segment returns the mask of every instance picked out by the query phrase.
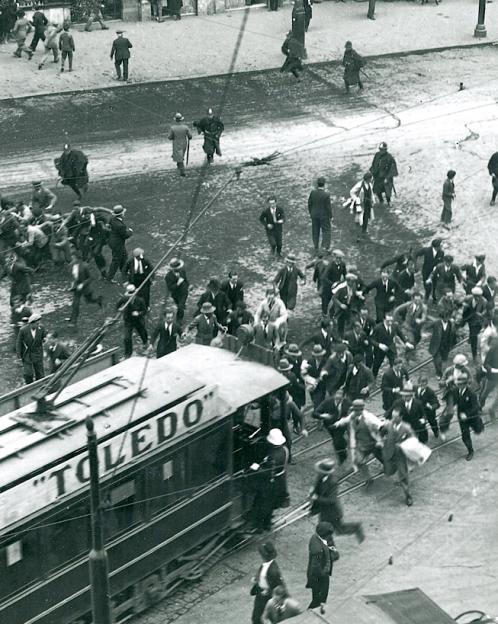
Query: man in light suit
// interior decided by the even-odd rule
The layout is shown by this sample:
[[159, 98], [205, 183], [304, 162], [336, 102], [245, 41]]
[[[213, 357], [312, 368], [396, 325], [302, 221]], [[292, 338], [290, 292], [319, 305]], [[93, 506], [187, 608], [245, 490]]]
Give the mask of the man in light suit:
[[28, 324], [22, 327], [19, 331], [16, 344], [16, 350], [18, 357], [22, 360], [24, 379], [26, 384], [30, 384], [35, 380], [41, 379], [45, 376], [43, 356], [43, 345], [46, 335], [46, 330], [41, 326], [39, 322], [41, 318], [40, 314], [33, 313], [28, 320]]

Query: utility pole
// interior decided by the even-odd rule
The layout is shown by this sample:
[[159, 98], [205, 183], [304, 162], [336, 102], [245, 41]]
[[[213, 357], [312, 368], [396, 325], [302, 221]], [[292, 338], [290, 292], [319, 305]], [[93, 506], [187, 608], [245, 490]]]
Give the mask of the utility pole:
[[111, 616], [110, 593], [107, 554], [105, 550], [103, 531], [103, 519], [100, 501], [99, 478], [97, 446], [97, 439], [92, 418], [87, 416], [86, 421], [88, 454], [89, 458], [90, 480], [91, 517], [92, 527], [92, 549], [89, 555], [89, 562], [93, 624], [112, 624]]
[[485, 24], [485, 20], [486, 0], [479, 0], [478, 16], [478, 20], [474, 32], [474, 37], [479, 38], [483, 38], [487, 37], [487, 33]]

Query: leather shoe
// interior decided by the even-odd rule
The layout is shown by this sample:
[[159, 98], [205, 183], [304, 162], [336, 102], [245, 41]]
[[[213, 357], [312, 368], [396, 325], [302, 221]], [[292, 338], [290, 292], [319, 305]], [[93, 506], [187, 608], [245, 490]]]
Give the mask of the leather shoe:
[[408, 506], [412, 506], [413, 504], [413, 500], [410, 494], [407, 494], [406, 497], [406, 505]]
[[470, 451], [467, 455], [465, 459], [467, 460], [465, 461], [469, 461], [472, 460], [473, 456], [474, 456], [474, 452], [472, 451]]

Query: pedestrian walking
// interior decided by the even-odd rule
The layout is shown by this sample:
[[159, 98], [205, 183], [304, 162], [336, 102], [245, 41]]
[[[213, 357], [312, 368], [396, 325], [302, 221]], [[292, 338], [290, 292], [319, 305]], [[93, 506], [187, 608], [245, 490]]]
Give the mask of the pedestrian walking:
[[375, 290], [375, 297], [376, 319], [377, 323], [381, 323], [386, 314], [392, 312], [393, 308], [394, 310], [399, 284], [389, 276], [389, 271], [385, 268], [380, 268], [380, 277], [374, 280], [365, 286], [364, 293], [365, 297], [371, 290]]
[[431, 241], [431, 245], [420, 249], [415, 254], [415, 258], [423, 257], [423, 261], [421, 273], [425, 292], [425, 301], [427, 302], [432, 295], [433, 303], [436, 303], [435, 294], [432, 282], [428, 281], [436, 265], [443, 261], [444, 253], [442, 246], [442, 240], [437, 238]]
[[169, 294], [173, 300], [176, 306], [176, 319], [181, 326], [184, 317], [187, 297], [188, 297], [189, 288], [189, 284], [183, 261], [177, 258], [173, 258], [169, 264], [169, 269], [165, 277], [166, 286]]
[[17, 338], [16, 346], [17, 356], [22, 360], [24, 379], [26, 384], [30, 384], [35, 380], [42, 379], [45, 375], [43, 355], [44, 355], [43, 347], [46, 336], [46, 331], [40, 323], [41, 317], [38, 313], [33, 313], [28, 320], [28, 324], [22, 327], [19, 331]]
[[76, 325], [79, 317], [81, 300], [83, 297], [89, 303], [93, 303], [98, 305], [102, 309], [103, 305], [102, 303], [103, 299], [102, 295], [95, 296], [92, 286], [92, 277], [88, 265], [82, 261], [80, 252], [74, 251], [72, 256], [73, 260], [71, 270], [72, 280], [72, 284], [70, 289], [73, 293], [72, 309], [70, 318], [66, 319], [71, 324]]
[[59, 37], [59, 49], [61, 52], [61, 73], [65, 71], [65, 65], [66, 57], [68, 60], [68, 71], [71, 72], [73, 71], [73, 55], [75, 51], [75, 45], [73, 37], [69, 32], [69, 24], [65, 23], [63, 27], [63, 31]]
[[237, 304], [244, 302], [244, 284], [239, 278], [238, 273], [234, 268], [228, 272], [228, 279], [223, 280], [221, 284], [221, 290], [225, 293], [229, 300], [232, 311], [236, 310]]
[[208, 163], [212, 164], [215, 152], [220, 158], [222, 155], [220, 144], [220, 137], [224, 130], [224, 125], [219, 116], [214, 114], [213, 109], [209, 108], [206, 115], [198, 121], [193, 124], [196, 128], [199, 134], [202, 133], [204, 137], [203, 150], [206, 154]]
[[57, 36], [61, 33], [62, 29], [56, 22], [52, 22], [48, 24], [46, 31], [46, 38], [44, 42], [44, 53], [39, 63], [38, 68], [40, 70], [42, 69], [50, 56], [52, 55], [54, 64], [59, 62], [59, 52], [57, 40]]
[[275, 337], [276, 346], [280, 347], [286, 342], [287, 330], [288, 312], [285, 305], [281, 299], [276, 296], [274, 287], [268, 287], [265, 292], [265, 297], [257, 307], [254, 318], [255, 323], [259, 323], [263, 315], [268, 315], [268, 323]]
[[412, 382], [408, 380], [404, 382], [403, 386], [399, 394], [399, 398], [396, 398], [389, 413], [387, 414], [388, 418], [392, 418], [392, 412], [395, 408], [400, 410], [402, 421], [408, 423], [420, 442], [426, 444], [428, 440], [427, 422], [425, 416], [425, 410], [421, 401], [415, 397], [415, 391]]
[[299, 72], [303, 70], [302, 60], [305, 54], [303, 44], [294, 37], [292, 31], [289, 31], [282, 45], [281, 50], [286, 58], [280, 70], [281, 73], [287, 72], [292, 73], [295, 78], [299, 81], [301, 80]]
[[366, 64], [362, 58], [353, 48], [351, 41], [347, 41], [345, 45], [345, 51], [343, 57], [342, 64], [344, 68], [344, 72], [343, 77], [347, 94], [350, 94], [350, 87], [358, 85], [359, 90], [363, 91], [363, 84], [360, 77], [360, 70]]
[[367, 18], [371, 20], [376, 20], [375, 16], [376, 0], [369, 0], [368, 5]]
[[319, 608], [321, 614], [325, 613], [325, 605], [327, 601], [334, 562], [339, 559], [339, 554], [335, 546], [333, 538], [333, 526], [328, 522], [319, 522], [314, 533], [310, 539], [308, 547], [308, 556], [307, 579], [306, 587], [312, 590], [312, 599], [308, 607], [310, 609]]
[[447, 177], [443, 185], [442, 195], [443, 205], [443, 209], [441, 215], [441, 221], [444, 227], [448, 228], [452, 220], [453, 212], [453, 204], [456, 196], [455, 191], [455, 186], [454, 179], [457, 173], [453, 170], [449, 170], [447, 173]]
[[402, 449], [402, 443], [415, 435], [410, 425], [402, 420], [402, 416], [400, 408], [396, 407], [391, 411], [391, 419], [384, 425], [382, 430], [383, 440], [382, 457], [385, 476], [392, 476], [397, 474], [398, 479], [397, 481], [401, 486], [404, 492], [406, 505], [410, 506], [414, 505], [410, 490], [408, 463], [407, 458]]
[[307, 360], [303, 360], [302, 369], [302, 375], [311, 397], [315, 410], [324, 401], [326, 394], [326, 386], [324, 376], [322, 372], [328, 360], [328, 356], [326, 350], [319, 344], [314, 344], [311, 355]]
[[[365, 399], [369, 397], [375, 381], [372, 371], [365, 365], [363, 353], [358, 352], [353, 357], [353, 363], [349, 366], [344, 384], [344, 392], [350, 401], [356, 400], [357, 398], [361, 398]], [[359, 340], [363, 341], [362, 336]]]
[[172, 158], [176, 163], [179, 173], [182, 177], [186, 177], [185, 168], [185, 156], [187, 153], [187, 163], [188, 165], [189, 143], [192, 138], [192, 135], [188, 126], [184, 123], [184, 119], [181, 113], [177, 112], [174, 117], [175, 123], [170, 127], [168, 139], [173, 142], [172, 147]]
[[343, 535], [355, 535], [359, 543], [364, 542], [364, 534], [361, 522], [345, 522], [342, 506], [338, 497], [338, 483], [335, 463], [334, 459], [326, 458], [315, 463], [314, 468], [317, 475], [315, 482], [310, 491], [309, 497], [311, 502], [311, 506], [310, 513], [313, 515], [318, 514], [319, 522], [328, 522], [332, 525], [336, 534]]
[[482, 294], [483, 292], [482, 288], [475, 286], [472, 290], [470, 296], [466, 297], [462, 309], [462, 317], [459, 326], [467, 324], [469, 333], [469, 343], [471, 348], [472, 358], [475, 366], [477, 358], [479, 335], [486, 323], [487, 311], [487, 304]]
[[30, 49], [34, 52], [40, 40], [43, 42], [46, 40], [45, 29], [48, 23], [48, 20], [42, 10], [43, 6], [40, 4], [35, 5], [35, 10], [31, 18], [31, 23], [34, 29], [34, 33], [33, 38], [30, 45]]
[[308, 198], [308, 210], [310, 215], [312, 228], [312, 239], [315, 253], [318, 253], [320, 246], [320, 233], [321, 235], [321, 248], [325, 253], [329, 253], [331, 242], [331, 223], [332, 215], [330, 195], [325, 189], [326, 181], [324, 177], [320, 176], [317, 180], [317, 188], [312, 190]]
[[144, 249], [136, 247], [132, 253], [132, 258], [129, 259], [125, 265], [124, 270], [125, 279], [136, 287], [136, 289], [140, 289], [140, 295], [144, 300], [148, 310], [150, 307], [150, 294], [152, 281], [149, 277], [153, 269], [153, 265], [144, 255]]
[[428, 376], [423, 375], [418, 378], [418, 385], [415, 390], [415, 397], [423, 404], [425, 417], [431, 428], [435, 438], [439, 438], [439, 428], [437, 415], [437, 411], [440, 407], [440, 403], [434, 390], [429, 385]]
[[388, 151], [387, 143], [381, 142], [379, 146], [378, 151], [374, 156], [370, 170], [373, 176], [373, 192], [377, 197], [380, 204], [384, 204], [384, 196], [388, 206], [390, 205], [393, 191], [395, 192], [394, 181], [394, 177], [398, 177], [398, 172], [396, 160]]
[[125, 358], [131, 357], [133, 350], [133, 332], [136, 331], [142, 341], [143, 347], [146, 348], [148, 343], [148, 335], [145, 320], [147, 310], [143, 298], [136, 294], [136, 287], [129, 283], [126, 287], [125, 293], [118, 301], [116, 305], [116, 309], [123, 312], [124, 334], [123, 338], [124, 344], [124, 354]]
[[314, 410], [312, 416], [322, 422], [324, 427], [330, 435], [335, 452], [340, 465], [344, 464], [347, 459], [347, 451], [348, 447], [346, 439], [347, 426], [335, 427], [336, 422], [345, 417], [349, 414], [352, 403], [349, 399], [344, 397], [344, 391], [340, 388], [334, 392], [329, 394]]
[[496, 198], [498, 194], [498, 152], [494, 152], [489, 161], [487, 166], [490, 177], [491, 175], [492, 189], [492, 197], [490, 202], [490, 206], [495, 205]]
[[401, 358], [396, 357], [390, 367], [383, 374], [381, 383], [382, 401], [382, 405], [385, 413], [389, 414], [393, 405], [400, 396], [401, 391], [404, 385], [409, 380], [409, 374]]
[[12, 54], [20, 59], [24, 51], [27, 55], [30, 61], [34, 53], [26, 44], [26, 38], [31, 31], [32, 27], [29, 21], [25, 16], [25, 12], [22, 10], [18, 10], [16, 14], [17, 19], [16, 20], [12, 31], [16, 41], [17, 47], [17, 50]]
[[109, 245], [112, 255], [111, 260], [106, 279], [112, 283], [116, 272], [119, 268], [123, 279], [126, 279], [125, 269], [127, 260], [126, 240], [132, 235], [133, 230], [124, 224], [124, 217], [126, 210], [120, 205], [113, 206], [113, 216], [110, 220], [109, 226], [110, 230], [109, 237]]
[[88, 165], [88, 158], [82, 151], [74, 148], [69, 144], [63, 145], [63, 151], [60, 157], [54, 159], [54, 163], [60, 177], [62, 185], [70, 187], [76, 194], [81, 201], [82, 195], [87, 192], [88, 188], [89, 178], [87, 169]]
[[437, 302], [440, 299], [446, 289], [455, 294], [457, 283], [463, 283], [463, 278], [460, 269], [454, 262], [453, 256], [449, 254], [445, 254], [443, 257], [443, 261], [436, 265], [428, 279], [427, 283], [432, 284], [433, 296]]
[[297, 260], [295, 254], [288, 254], [285, 259], [285, 265], [277, 273], [273, 281], [276, 287], [279, 292], [280, 298], [283, 302], [288, 310], [294, 310], [296, 305], [298, 289], [298, 279], [302, 285], [306, 285], [306, 277], [302, 270], [296, 266]]
[[108, 26], [105, 24], [102, 10], [104, 9], [105, 5], [99, 0], [87, 0], [86, 13], [88, 17], [85, 27], [86, 33], [91, 31], [93, 22], [97, 21], [99, 23], [102, 30], [109, 30]]
[[305, 16], [305, 32], [308, 32], [309, 27], [311, 19], [312, 19], [312, 10], [313, 0], [302, 0]]
[[[131, 42], [127, 38], [123, 38], [124, 30], [117, 30], [116, 33], [118, 35], [112, 44], [110, 56], [112, 61], [114, 58], [114, 63], [116, 71], [116, 78], [118, 81], [123, 80], [127, 82], [129, 81], [129, 69], [130, 49], [133, 47]], [[121, 74], [121, 65], [123, 68], [123, 74]]]
[[273, 543], [268, 541], [261, 544], [258, 549], [263, 561], [252, 580], [253, 584], [250, 593], [254, 598], [254, 602], [251, 620], [252, 624], [262, 624], [262, 616], [267, 603], [270, 599], [274, 590], [277, 586], [281, 587], [285, 587], [284, 581], [279, 567], [276, 560], [277, 556], [277, 552]]
[[[363, 174], [363, 179], [354, 186], [350, 191], [350, 210], [354, 217], [354, 222], [361, 231], [362, 236], [366, 236], [368, 228], [368, 224], [374, 217], [373, 207], [374, 201], [374, 197], [372, 181], [372, 174], [370, 171]], [[358, 232], [357, 241], [358, 243], [361, 239]]]
[[268, 199], [268, 205], [261, 213], [259, 219], [260, 223], [264, 226], [270, 248], [270, 252], [272, 256], [282, 257], [281, 256], [283, 241], [283, 225], [285, 221], [285, 217], [283, 209], [277, 205], [276, 197], [271, 195]]
[[177, 340], [181, 333], [181, 327], [179, 323], [174, 320], [174, 310], [167, 309], [164, 314], [164, 318], [161, 319], [154, 329], [151, 336], [151, 347], [153, 347], [157, 339], [156, 357], [160, 358], [173, 352], [177, 349]]
[[207, 302], [213, 305], [216, 318], [221, 325], [225, 325], [228, 314], [232, 311], [230, 300], [226, 294], [225, 291], [221, 290], [219, 281], [215, 278], [211, 278], [208, 282], [206, 290], [201, 295], [197, 303], [197, 313], [200, 313], [203, 304]]
[[400, 323], [404, 334], [407, 338], [408, 342], [415, 348], [420, 343], [422, 336], [422, 331], [427, 320], [427, 305], [424, 303], [422, 293], [414, 291], [411, 300], [396, 307], [393, 313], [394, 321]]

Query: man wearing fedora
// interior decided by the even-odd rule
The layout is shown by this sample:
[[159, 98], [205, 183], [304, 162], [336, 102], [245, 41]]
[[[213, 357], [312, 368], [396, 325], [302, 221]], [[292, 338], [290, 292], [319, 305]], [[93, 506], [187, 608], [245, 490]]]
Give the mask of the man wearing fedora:
[[149, 277], [153, 269], [151, 262], [144, 256], [144, 250], [141, 248], [135, 248], [132, 253], [132, 258], [129, 259], [125, 265], [124, 270], [124, 274], [127, 281], [132, 284], [138, 289], [140, 288], [140, 295], [143, 299], [148, 310], [150, 306], [150, 293], [152, 281]]
[[297, 384], [293, 386], [293, 398], [300, 410], [306, 404], [306, 396], [305, 383], [302, 374], [302, 364], [303, 360], [302, 355], [302, 351], [296, 343], [291, 343], [286, 345], [284, 351], [284, 355], [291, 366], [291, 371], [296, 379], [297, 380]]
[[28, 318], [28, 324], [20, 328], [17, 338], [16, 347], [17, 356], [22, 360], [24, 379], [26, 384], [30, 384], [35, 380], [41, 379], [45, 376], [44, 363], [44, 354], [43, 347], [46, 336], [46, 330], [40, 325], [41, 315], [34, 313]]
[[184, 123], [184, 119], [181, 113], [177, 112], [174, 118], [175, 123], [170, 128], [168, 136], [168, 139], [173, 142], [172, 147], [172, 158], [176, 163], [180, 176], [186, 177], [184, 161], [187, 152], [187, 165], [188, 163], [188, 153], [189, 143], [192, 139], [192, 135], [188, 126]]
[[344, 390], [338, 389], [333, 394], [329, 394], [313, 411], [313, 418], [316, 418], [323, 422], [325, 428], [331, 437], [333, 446], [340, 464], [343, 465], [347, 458], [347, 442], [345, 437], [347, 426], [339, 427], [335, 427], [335, 423], [341, 419], [346, 417], [350, 412], [352, 404], [350, 400], [344, 396]]
[[227, 332], [227, 327], [219, 323], [215, 314], [215, 309], [214, 305], [206, 301], [201, 305], [199, 313], [188, 326], [189, 331], [195, 328], [197, 330], [196, 341], [199, 344], [209, 346], [212, 340], [217, 336], [219, 331], [223, 332]]
[[382, 447], [383, 443], [380, 433], [384, 421], [365, 409], [365, 403], [363, 399], [356, 399], [352, 404], [352, 413], [336, 422], [334, 426], [337, 427], [347, 426], [349, 433], [348, 442], [354, 469], [359, 471], [360, 475], [365, 481], [366, 487], [370, 487], [373, 481], [370, 475], [368, 464], [369, 459], [372, 455], [382, 463]]
[[126, 287], [125, 293], [118, 301], [115, 308], [123, 312], [124, 330], [124, 352], [125, 358], [131, 357], [133, 350], [133, 344], [132, 339], [134, 330], [137, 332], [142, 341], [144, 348], [148, 346], [148, 335], [145, 322], [147, 309], [143, 298], [136, 294], [136, 287], [129, 283]]
[[363, 542], [364, 538], [364, 534], [361, 523], [357, 522], [344, 522], [342, 506], [338, 498], [338, 485], [335, 460], [328, 458], [317, 461], [314, 466], [317, 477], [313, 486], [310, 491], [311, 511], [313, 515], [318, 514], [319, 522], [327, 522], [331, 524], [337, 534], [346, 535], [355, 535], [359, 543]]
[[283, 302], [288, 310], [294, 310], [296, 305], [298, 289], [298, 278], [302, 286], [307, 283], [305, 275], [300, 268], [296, 266], [296, 256], [293, 254], [288, 254], [285, 259], [285, 264], [277, 273], [273, 281], [279, 292], [280, 298]]
[[302, 368], [303, 378], [309, 391], [314, 407], [316, 408], [324, 401], [326, 394], [326, 388], [325, 377], [322, 373], [325, 366], [328, 360], [325, 349], [320, 344], [315, 344], [308, 360], [303, 360]]
[[283, 241], [283, 225], [285, 221], [285, 215], [283, 209], [277, 205], [276, 197], [271, 195], [268, 199], [268, 205], [261, 213], [259, 219], [260, 223], [264, 226], [270, 248], [270, 252], [272, 256], [276, 255], [277, 257], [281, 256]]
[[189, 284], [183, 261], [177, 258], [173, 258], [169, 264], [169, 269], [166, 274], [165, 279], [167, 290], [174, 302], [177, 308], [176, 315], [176, 319], [181, 326], [184, 317], [189, 288]]
[[393, 189], [395, 192], [393, 178], [398, 175], [396, 160], [388, 151], [387, 143], [381, 142], [379, 146], [378, 151], [374, 156], [370, 170], [373, 176], [373, 191], [381, 205], [384, 201], [384, 195], [388, 205], [390, 205]]
[[306, 587], [312, 590], [312, 599], [308, 607], [309, 609], [320, 608], [320, 613], [325, 613], [325, 606], [328, 596], [334, 561], [339, 558], [333, 539], [333, 527], [331, 523], [327, 522], [319, 522], [314, 533], [309, 541], [308, 550], [308, 556], [307, 579]]
[[317, 180], [317, 188], [312, 190], [308, 198], [308, 210], [310, 215], [312, 227], [312, 238], [315, 254], [320, 250], [320, 235], [321, 233], [321, 247], [326, 252], [330, 251], [331, 237], [331, 227], [332, 213], [330, 195], [325, 189], [326, 180], [321, 175]]
[[[127, 83], [129, 79], [128, 74], [130, 54], [130, 49], [133, 47], [129, 39], [123, 37], [124, 31], [122, 30], [116, 30], [117, 38], [113, 41], [111, 49], [110, 57], [114, 62], [117, 76], [116, 77], [117, 81], [122, 79]], [[123, 74], [121, 77], [121, 64], [123, 67]]]
[[405, 501], [408, 507], [414, 503], [410, 492], [409, 481], [408, 461], [400, 445], [402, 442], [415, 435], [413, 430], [409, 423], [402, 418], [401, 408], [394, 407], [391, 414], [391, 419], [383, 426], [382, 433], [384, 441], [382, 451], [384, 470], [385, 476], [392, 476], [397, 473], [398, 477], [398, 481], [402, 488], [405, 495]]
[[254, 624], [263, 624], [261, 619], [267, 603], [271, 598], [273, 591], [276, 587], [285, 587], [285, 583], [276, 560], [277, 552], [273, 543], [268, 541], [259, 545], [258, 549], [263, 561], [252, 580], [253, 584], [250, 593], [254, 598], [254, 603], [251, 621]]
[[125, 277], [125, 270], [127, 259], [126, 240], [132, 235], [133, 230], [127, 226], [124, 222], [125, 209], [121, 205], [117, 205], [112, 208], [113, 214], [109, 224], [110, 230], [108, 243], [112, 253], [111, 261], [107, 275], [107, 280], [112, 282], [116, 272], [119, 268], [123, 277]]

